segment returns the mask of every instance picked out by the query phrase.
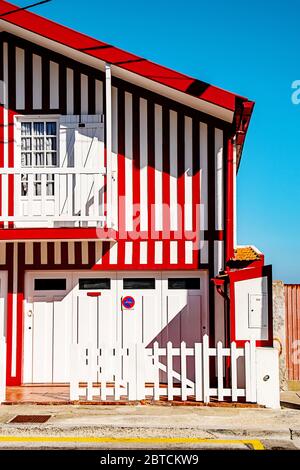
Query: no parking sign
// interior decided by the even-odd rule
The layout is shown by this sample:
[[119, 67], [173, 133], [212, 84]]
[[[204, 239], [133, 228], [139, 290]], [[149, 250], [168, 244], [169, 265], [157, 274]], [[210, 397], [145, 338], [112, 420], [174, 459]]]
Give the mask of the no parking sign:
[[135, 305], [135, 299], [131, 296], [127, 296], [122, 299], [122, 306], [123, 310], [133, 310]]

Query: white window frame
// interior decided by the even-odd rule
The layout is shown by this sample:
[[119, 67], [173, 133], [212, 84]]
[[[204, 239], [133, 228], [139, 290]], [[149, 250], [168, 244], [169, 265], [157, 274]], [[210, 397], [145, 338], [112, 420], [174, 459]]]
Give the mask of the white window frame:
[[[55, 169], [60, 167], [60, 115], [44, 114], [39, 115], [19, 115], [15, 116], [14, 120], [15, 134], [14, 146], [15, 152], [15, 160], [14, 167], [22, 172], [22, 169], [40, 169], [42, 174], [42, 170], [45, 169], [49, 170], [53, 169], [53, 180], [50, 181], [54, 184], [54, 179]], [[22, 142], [21, 125], [23, 122], [27, 122], [31, 123], [38, 122], [56, 122], [56, 142], [57, 166], [34, 166], [34, 165], [22, 167]], [[34, 194], [33, 198], [36, 200], [41, 198], [41, 195]], [[54, 187], [54, 195], [47, 195], [47, 198], [55, 198], [55, 185]], [[21, 197], [26, 200], [29, 197], [26, 195], [22, 195]], [[46, 149], [43, 150], [44, 154], [46, 155]], [[33, 156], [33, 148], [31, 151]]]

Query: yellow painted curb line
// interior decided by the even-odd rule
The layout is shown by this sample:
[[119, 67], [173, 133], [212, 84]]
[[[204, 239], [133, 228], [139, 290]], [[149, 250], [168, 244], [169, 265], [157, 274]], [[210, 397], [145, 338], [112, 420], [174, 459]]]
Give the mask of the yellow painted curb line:
[[4, 436], [0, 436], [0, 442], [18, 442], [37, 443], [41, 442], [66, 443], [76, 442], [83, 443], [143, 443], [147, 444], [160, 443], [177, 443], [188, 444], [195, 443], [218, 444], [222, 444], [226, 445], [239, 443], [240, 444], [248, 444], [252, 446], [253, 450], [265, 450], [264, 446], [259, 440], [229, 439], [217, 439], [185, 438], [125, 438], [103, 437], [53, 437], [49, 436], [39, 437]]

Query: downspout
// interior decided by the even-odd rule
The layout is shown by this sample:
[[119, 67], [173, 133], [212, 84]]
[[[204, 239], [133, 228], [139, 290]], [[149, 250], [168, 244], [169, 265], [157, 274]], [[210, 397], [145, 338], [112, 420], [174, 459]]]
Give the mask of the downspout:
[[234, 146], [233, 137], [228, 138], [227, 151], [227, 161], [226, 168], [227, 186], [226, 205], [227, 209], [226, 214], [226, 264], [234, 255], [234, 190]]
[[112, 80], [111, 65], [107, 63], [105, 64], [106, 86], [106, 183], [106, 193], [107, 197], [106, 202], [106, 228], [112, 228]]

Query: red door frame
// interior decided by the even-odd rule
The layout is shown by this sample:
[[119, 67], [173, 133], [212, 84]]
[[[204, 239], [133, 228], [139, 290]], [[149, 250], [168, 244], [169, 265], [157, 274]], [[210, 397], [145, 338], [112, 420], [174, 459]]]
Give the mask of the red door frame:
[[248, 280], [261, 277], [267, 277], [268, 293], [268, 340], [257, 340], [255, 344], [259, 347], [273, 347], [273, 316], [272, 293], [272, 265], [245, 269], [237, 271], [232, 271], [228, 273], [229, 275], [230, 311], [230, 342], [235, 341], [238, 347], [243, 347], [248, 340], [249, 339], [241, 340], [236, 340], [236, 323], [235, 300], [235, 291], [234, 286], [237, 281]]

